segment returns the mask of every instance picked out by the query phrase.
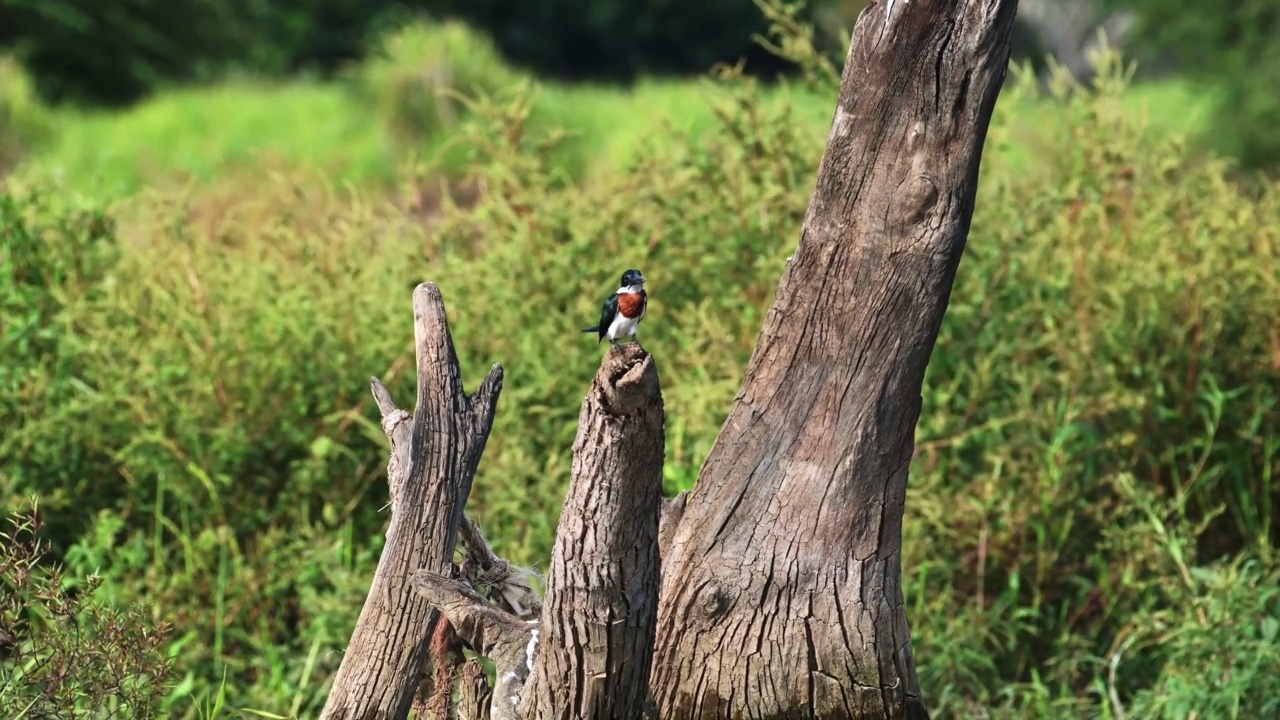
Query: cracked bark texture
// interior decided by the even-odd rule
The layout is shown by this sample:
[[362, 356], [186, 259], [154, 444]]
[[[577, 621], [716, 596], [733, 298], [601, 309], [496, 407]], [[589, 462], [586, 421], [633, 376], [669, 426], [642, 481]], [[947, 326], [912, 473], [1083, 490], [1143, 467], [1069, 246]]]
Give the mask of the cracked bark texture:
[[535, 720], [651, 717], [649, 678], [660, 581], [658, 543], [664, 449], [664, 413], [656, 366], [652, 357], [635, 343], [608, 351], [580, 413], [570, 488], [557, 530], [530, 679], [522, 692], [524, 717]]
[[392, 513], [386, 541], [372, 584], [320, 717], [325, 720], [364, 720], [406, 718], [428, 655], [428, 642], [438, 615], [428, 600], [413, 589], [410, 575], [419, 569], [446, 576], [449, 572], [465, 502], [490, 430], [503, 379], [502, 367], [494, 365], [473, 396], [466, 396], [441, 294], [435, 283], [422, 283], [413, 292], [417, 371], [417, 397], [413, 416], [396, 407], [384, 385], [374, 377], [370, 383], [383, 418], [382, 425], [393, 447], [388, 469]]
[[924, 375], [971, 224], [981, 153], [993, 107], [1005, 75], [1016, 0], [898, 0], [874, 4], [861, 15], [853, 34], [833, 123], [800, 239], [782, 279], [733, 407], [685, 505], [671, 510], [663, 526], [663, 581], [651, 687], [662, 718], [927, 718], [912, 658], [900, 580], [903, 507]]

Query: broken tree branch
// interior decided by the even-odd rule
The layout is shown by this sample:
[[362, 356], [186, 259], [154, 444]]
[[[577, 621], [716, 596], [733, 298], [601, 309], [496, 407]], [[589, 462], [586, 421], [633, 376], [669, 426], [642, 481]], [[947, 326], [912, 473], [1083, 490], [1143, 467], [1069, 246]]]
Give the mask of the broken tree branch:
[[522, 653], [537, 625], [532, 621], [524, 621], [504, 610], [496, 607], [462, 581], [425, 570], [418, 570], [410, 576], [412, 587], [449, 620], [458, 636], [474, 650], [492, 659], [503, 668], [503, 650], [508, 646], [518, 646]]
[[519, 698], [530, 672], [531, 648], [536, 640], [537, 622], [520, 619], [508, 611], [493, 605], [464, 582], [424, 569], [411, 574], [411, 582], [415, 590], [446, 617], [461, 639], [475, 651], [491, 659], [495, 665], [497, 680], [490, 702], [492, 720], [520, 720], [524, 716], [518, 712]]
[[522, 703], [526, 719], [642, 718], [652, 710], [648, 687], [658, 598], [659, 573], [658, 532], [664, 450], [664, 410], [654, 358], [634, 343], [607, 352], [580, 414], [569, 493], [557, 528], [533, 669]]
[[383, 417], [383, 426], [393, 447], [387, 471], [393, 509], [385, 545], [369, 592], [321, 715], [322, 720], [399, 720], [407, 715], [428, 655], [428, 640], [437, 616], [430, 603], [411, 588], [410, 573], [420, 568], [443, 575], [450, 567], [463, 508], [491, 427], [503, 377], [501, 366], [494, 365], [474, 395], [466, 396], [441, 294], [435, 283], [421, 283], [413, 293], [417, 374], [417, 396], [413, 417], [396, 407], [384, 384], [372, 377], [372, 391]]
[[532, 571], [511, 564], [496, 554], [475, 522], [465, 514], [458, 533], [465, 550], [465, 557], [461, 569], [461, 576], [476, 590], [520, 618], [538, 618], [542, 605], [530, 581]]

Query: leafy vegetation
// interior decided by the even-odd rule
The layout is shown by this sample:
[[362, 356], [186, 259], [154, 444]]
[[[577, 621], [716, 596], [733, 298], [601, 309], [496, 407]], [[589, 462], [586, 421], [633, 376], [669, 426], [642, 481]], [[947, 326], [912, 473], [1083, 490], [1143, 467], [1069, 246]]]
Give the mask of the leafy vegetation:
[[0, 57], [0, 177], [8, 173], [21, 161], [27, 158], [31, 150], [47, 140], [50, 132], [51, 113], [36, 98], [27, 75], [12, 58]]
[[167, 627], [155, 624], [141, 604], [124, 610], [106, 607], [93, 600], [101, 579], [92, 575], [81, 580], [65, 578], [57, 567], [44, 564], [48, 549], [39, 536], [43, 528], [35, 506], [17, 511], [0, 531], [0, 665], [0, 712], [6, 718], [155, 717], [160, 702], [167, 693], [166, 682], [172, 661], [164, 653]]
[[1219, 152], [1238, 158], [1245, 167], [1275, 170], [1280, 159], [1280, 100], [1274, 90], [1280, 78], [1280, 3], [1275, 0], [1227, 0], [1222, 3], [1189, 5], [1175, 0], [1103, 0], [1112, 9], [1131, 9], [1137, 18], [1137, 48], [1171, 57], [1200, 88], [1222, 97], [1216, 108], [1212, 130], [1196, 139]]
[[[64, 134], [0, 189], [0, 495], [13, 505], [30, 493], [40, 496], [49, 538], [69, 577], [100, 576], [95, 601], [121, 608], [144, 602], [173, 627], [166, 645], [174, 663], [163, 710], [176, 718], [201, 716], [222, 705], [304, 718], [318, 712], [382, 547], [386, 449], [365, 379], [379, 375], [403, 404], [413, 395], [411, 288], [423, 279], [441, 284], [468, 384], [496, 361], [507, 368], [504, 394], [469, 505], [502, 554], [523, 565], [545, 564], [568, 477], [577, 410], [601, 350], [578, 334], [622, 265], [644, 267], [654, 294], [644, 344], [659, 360], [668, 415], [668, 489], [689, 488], [728, 408], [803, 216], [835, 95], [831, 76], [815, 69], [812, 85], [767, 90], [731, 72], [700, 86], [621, 93], [512, 82], [487, 85], [435, 142], [466, 148], [446, 175], [412, 164], [376, 183], [344, 184], [341, 166], [212, 162], [197, 182], [132, 193], [155, 177], [139, 174], [106, 212], [90, 185], [55, 191], [76, 123], [96, 123], [99, 141], [121, 139], [145, 112], [191, 119], [218, 90], [160, 99], [125, 116], [57, 120]], [[1058, 78], [1046, 94], [1025, 73], [1009, 80], [993, 121], [971, 237], [928, 375], [904, 526], [904, 587], [923, 689], [937, 717], [1266, 717], [1275, 713], [1280, 564], [1277, 553], [1280, 362], [1280, 185], [1241, 190], [1226, 162], [1188, 152], [1168, 111], [1145, 112], [1113, 57], [1089, 90]], [[332, 99], [331, 113], [289, 115], [289, 96], [270, 109], [290, 131], [336, 127], [347, 96], [318, 84], [295, 92]], [[198, 141], [223, 124], [206, 123], [157, 158], [217, 156]], [[469, 203], [421, 202], [424, 187], [474, 187]], [[351, 145], [371, 157], [414, 139], [410, 133]], [[290, 142], [265, 121], [239, 136], [244, 143]], [[404, 74], [370, 67], [365, 88], [397, 87]], [[663, 92], [690, 109], [664, 119], [654, 111]], [[296, 144], [299, 160], [345, 150]], [[417, 108], [388, 107], [383, 123]]]
[[[504, 57], [540, 74], [596, 80], [635, 80], [644, 75], [701, 73], [714, 64], [748, 56], [753, 70], [775, 72], [788, 69], [782, 61], [753, 43], [753, 37], [767, 27], [755, 4], [742, 0], [705, 0], [694, 3], [655, 3], [648, 0], [550, 0], [516, 4], [481, 0], [139, 0], [123, 4], [83, 0], [0, 0], [0, 51], [12, 50], [32, 72], [41, 97], [50, 102], [121, 106], [185, 83], [205, 82], [241, 72], [276, 78], [304, 73], [329, 77], [363, 58], [376, 38], [387, 29], [412, 17], [460, 18], [490, 34]], [[854, 17], [866, 0], [818, 0], [809, 4], [836, 23]]]

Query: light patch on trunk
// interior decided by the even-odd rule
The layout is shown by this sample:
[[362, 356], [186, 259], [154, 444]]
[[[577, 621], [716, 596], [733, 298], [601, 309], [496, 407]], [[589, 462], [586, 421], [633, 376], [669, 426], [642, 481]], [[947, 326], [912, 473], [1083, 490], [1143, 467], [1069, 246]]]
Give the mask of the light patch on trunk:
[[895, 8], [900, 5], [905, 6], [909, 0], [887, 0], [885, 7], [884, 28], [886, 31], [894, 15]]
[[538, 638], [539, 630], [534, 628], [531, 632], [531, 638], [526, 650], [526, 671], [532, 671], [533, 667], [534, 659]]

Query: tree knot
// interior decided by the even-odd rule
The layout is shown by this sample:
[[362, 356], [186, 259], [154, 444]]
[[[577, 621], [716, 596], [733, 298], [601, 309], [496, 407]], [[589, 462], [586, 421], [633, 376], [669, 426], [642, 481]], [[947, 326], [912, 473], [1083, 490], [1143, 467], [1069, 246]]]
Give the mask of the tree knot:
[[923, 221], [937, 203], [939, 196], [938, 188], [932, 178], [925, 174], [918, 174], [906, 182], [899, 206], [905, 220], [911, 224], [917, 224]]
[[714, 619], [722, 616], [731, 608], [732, 600], [722, 588], [713, 584], [709, 584], [701, 591], [698, 603], [703, 614], [709, 619]]

